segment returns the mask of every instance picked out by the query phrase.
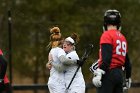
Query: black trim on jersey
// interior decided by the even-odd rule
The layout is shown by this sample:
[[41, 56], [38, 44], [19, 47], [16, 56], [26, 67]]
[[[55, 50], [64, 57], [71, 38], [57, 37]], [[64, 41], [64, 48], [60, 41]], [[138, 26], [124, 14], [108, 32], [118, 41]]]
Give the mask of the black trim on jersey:
[[126, 77], [127, 79], [131, 77], [132, 64], [131, 63], [129, 58], [128, 53], [126, 55], [124, 67], [125, 67], [126, 75]]
[[107, 71], [109, 68], [111, 62], [112, 56], [112, 45], [110, 44], [102, 44], [101, 47], [101, 53], [102, 59], [102, 63], [100, 67], [102, 70]]

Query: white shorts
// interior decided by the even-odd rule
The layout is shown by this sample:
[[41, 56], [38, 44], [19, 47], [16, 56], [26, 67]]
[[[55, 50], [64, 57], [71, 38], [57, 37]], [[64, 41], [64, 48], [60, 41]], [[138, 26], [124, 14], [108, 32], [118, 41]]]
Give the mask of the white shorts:
[[85, 93], [85, 87], [81, 88], [83, 87], [74, 87], [70, 88], [68, 91], [67, 89], [67, 93]]
[[48, 83], [48, 88], [50, 92], [51, 93], [65, 93], [66, 89], [64, 80], [59, 78], [54, 78], [50, 77]]

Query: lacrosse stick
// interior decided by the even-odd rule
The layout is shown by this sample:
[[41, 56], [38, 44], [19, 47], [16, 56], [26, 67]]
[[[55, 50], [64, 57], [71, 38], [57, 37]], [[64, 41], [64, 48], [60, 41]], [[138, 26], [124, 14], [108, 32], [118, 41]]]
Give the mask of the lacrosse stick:
[[130, 87], [131, 85], [131, 81], [132, 83], [131, 78], [129, 81], [129, 78], [127, 82], [126, 77], [125, 67], [121, 68], [123, 69], [123, 76], [124, 74], [123, 81], [123, 93], [128, 93], [129, 88], [130, 88], [128, 83], [130, 83]]
[[123, 82], [123, 93], [128, 93], [128, 88], [126, 87], [126, 83], [125, 78], [126, 80], [125, 75], [125, 71], [123, 71], [124, 75]]
[[[92, 52], [93, 48], [93, 44], [89, 44], [85, 49], [83, 56], [82, 55], [81, 60], [83, 60], [85, 62], [88, 57], [89, 57]], [[68, 92], [68, 90], [70, 87], [77, 73], [81, 66], [78, 66], [78, 67], [75, 72], [67, 88], [66, 89], [66, 93]]]

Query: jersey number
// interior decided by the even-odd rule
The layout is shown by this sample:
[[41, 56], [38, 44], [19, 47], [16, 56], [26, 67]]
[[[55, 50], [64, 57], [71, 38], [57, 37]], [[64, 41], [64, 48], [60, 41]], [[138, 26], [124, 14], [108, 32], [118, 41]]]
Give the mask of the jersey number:
[[[116, 50], [116, 54], [124, 56], [126, 55], [126, 42], [122, 42], [119, 40], [116, 41], [117, 45]], [[122, 48], [122, 52], [121, 50]]]

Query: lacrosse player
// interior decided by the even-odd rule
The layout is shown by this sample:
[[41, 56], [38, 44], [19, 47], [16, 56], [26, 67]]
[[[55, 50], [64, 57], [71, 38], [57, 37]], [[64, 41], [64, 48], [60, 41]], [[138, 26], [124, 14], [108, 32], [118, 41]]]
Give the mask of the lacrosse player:
[[3, 56], [3, 53], [1, 49], [0, 50], [0, 93], [4, 91], [5, 91], [6, 87], [7, 89], [9, 85], [9, 81], [6, 74], [7, 64], [7, 62]]
[[[128, 46], [127, 41], [124, 35], [120, 32], [121, 28], [121, 15], [119, 11], [115, 10], [107, 10], [104, 15], [104, 24], [103, 28], [104, 30], [102, 35], [100, 39], [100, 43], [99, 58], [98, 63], [99, 64], [93, 64], [91, 68], [95, 67], [94, 68], [97, 70], [92, 69], [95, 75], [95, 76], [92, 81], [93, 83], [97, 88], [97, 93], [123, 93], [123, 72], [122, 68], [123, 66], [125, 67], [126, 75], [126, 87], [129, 88], [130, 88], [131, 82], [131, 64], [128, 55]], [[98, 65], [98, 67], [97, 69], [97, 65]]]
[[[73, 77], [73, 76], [75, 73], [78, 67], [78, 65], [82, 66], [83, 64], [83, 62], [79, 61], [77, 61], [77, 64], [72, 64], [67, 62], [63, 63], [65, 67], [64, 77], [65, 79], [66, 88], [68, 88], [68, 86], [70, 86], [68, 90], [67, 91], [66, 89], [67, 93], [85, 93], [85, 83], [81, 69], [81, 66], [80, 68], [76, 74], [76, 76], [74, 78], [73, 83], [72, 81], [71, 85], [69, 85]], [[71, 36], [66, 38], [63, 44], [63, 48], [66, 53], [66, 57], [73, 60], [79, 60], [78, 54], [77, 54], [75, 49], [75, 45], [78, 43], [79, 39], [78, 35], [75, 33], [74, 32]]]
[[51, 48], [48, 58], [49, 60], [47, 64], [46, 63], [46, 67], [50, 69], [50, 76], [48, 82], [48, 86], [50, 93], [65, 93], [66, 87], [65, 88], [64, 75], [64, 67], [62, 63], [68, 62], [69, 63], [76, 64], [77, 61], [72, 60], [68, 58], [66, 58], [66, 54], [64, 50], [62, 48], [62, 39], [60, 31], [61, 30], [57, 27], [52, 27], [54, 28], [50, 29], [51, 34], [50, 39], [50, 44], [48, 44], [52, 47]]

